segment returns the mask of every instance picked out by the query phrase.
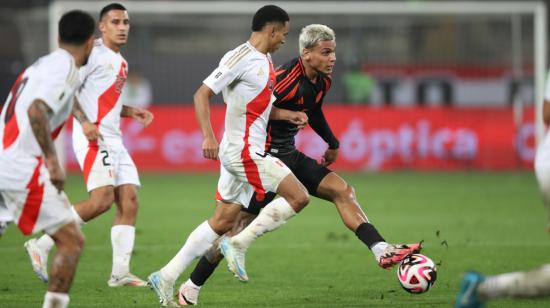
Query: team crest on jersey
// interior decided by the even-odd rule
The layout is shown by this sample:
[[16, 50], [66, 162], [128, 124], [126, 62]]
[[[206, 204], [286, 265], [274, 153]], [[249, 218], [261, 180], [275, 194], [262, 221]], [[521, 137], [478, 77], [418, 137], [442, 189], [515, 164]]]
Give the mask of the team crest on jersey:
[[123, 87], [127, 78], [128, 71], [127, 66], [125, 62], [123, 62], [121, 66], [120, 70], [116, 78], [115, 85], [115, 90], [117, 93], [121, 93]]
[[258, 70], [257, 76], [263, 76], [264, 74], [264, 72], [262, 68], [260, 66], [259, 72]]

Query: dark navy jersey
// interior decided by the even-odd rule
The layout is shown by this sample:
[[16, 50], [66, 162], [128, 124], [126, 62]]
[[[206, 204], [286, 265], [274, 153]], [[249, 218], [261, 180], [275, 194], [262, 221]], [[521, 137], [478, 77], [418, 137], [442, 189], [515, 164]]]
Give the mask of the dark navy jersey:
[[[314, 83], [305, 75], [305, 70], [300, 58], [295, 58], [276, 69], [276, 84], [274, 93], [276, 100], [272, 106], [293, 111], [302, 111], [306, 113], [309, 119], [309, 124], [316, 133], [328, 144], [330, 149], [336, 149], [339, 145], [338, 141], [332, 132], [324, 116], [322, 109], [323, 100], [331, 84], [331, 76], [326, 76], [318, 75]], [[299, 130], [297, 125], [293, 124], [288, 121], [278, 120], [270, 120], [268, 126], [266, 151], [272, 154], [283, 154], [295, 150], [295, 143], [294, 139]]]

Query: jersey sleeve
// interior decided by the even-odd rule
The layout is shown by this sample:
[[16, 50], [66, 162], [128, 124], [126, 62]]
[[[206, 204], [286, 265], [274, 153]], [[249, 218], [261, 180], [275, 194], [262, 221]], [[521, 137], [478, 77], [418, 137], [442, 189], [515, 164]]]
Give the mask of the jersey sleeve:
[[219, 66], [202, 82], [207, 86], [216, 94], [219, 94], [221, 90], [230, 84], [240, 76], [241, 76], [244, 70], [244, 66], [243, 64], [245, 61], [239, 57], [238, 53], [230, 53], [225, 56], [221, 59]]
[[62, 63], [60, 62], [47, 68], [46, 69], [45, 74], [46, 78], [42, 78], [39, 82], [39, 84], [34, 94], [35, 98], [44, 101], [56, 114], [63, 106], [63, 99], [67, 95], [72, 95], [72, 89], [67, 81], [71, 78], [71, 74], [77, 74], [76, 67], [72, 65], [73, 64], [68, 61]]

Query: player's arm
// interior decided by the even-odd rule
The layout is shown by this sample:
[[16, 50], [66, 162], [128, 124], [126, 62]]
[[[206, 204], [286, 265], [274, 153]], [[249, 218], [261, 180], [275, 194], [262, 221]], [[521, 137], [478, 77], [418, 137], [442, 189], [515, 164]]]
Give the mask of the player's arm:
[[127, 117], [135, 119], [145, 127], [146, 127], [153, 121], [154, 117], [152, 113], [147, 110], [142, 108], [123, 105], [122, 107], [121, 114], [120, 112], [121, 117]]
[[300, 128], [304, 128], [308, 122], [308, 117], [305, 112], [297, 111], [293, 111], [273, 106], [269, 118], [271, 120], [285, 120], [290, 122], [296, 125]]
[[210, 117], [210, 108], [209, 106], [210, 98], [216, 94], [208, 87], [204, 84], [194, 93], [194, 102], [195, 114], [204, 138], [202, 146], [203, 156], [208, 159], [218, 160], [219, 145], [212, 127]]
[[60, 165], [54, 144], [51, 135], [51, 131], [49, 123], [49, 116], [53, 113], [51, 108], [42, 100], [36, 99], [30, 106], [27, 111], [31, 127], [34, 135], [40, 147], [45, 158], [45, 164], [48, 169], [50, 175], [50, 179], [52, 183], [60, 193], [63, 190], [65, 178], [64, 173]]
[[94, 141], [98, 139], [103, 139], [103, 137], [99, 131], [99, 129], [97, 126], [90, 122], [88, 118], [84, 112], [77, 98], [75, 96], [72, 110], [72, 114], [75, 119], [80, 123], [83, 132], [86, 137], [89, 141]]
[[320, 104], [319, 107], [311, 111], [309, 121], [309, 123], [313, 130], [328, 144], [328, 148], [325, 152], [323, 156], [322, 164], [326, 166], [331, 164], [336, 161], [338, 154], [339, 142], [333, 133], [328, 124], [325, 117]]
[[550, 100], [544, 100], [543, 109], [543, 120], [546, 125], [550, 125]]

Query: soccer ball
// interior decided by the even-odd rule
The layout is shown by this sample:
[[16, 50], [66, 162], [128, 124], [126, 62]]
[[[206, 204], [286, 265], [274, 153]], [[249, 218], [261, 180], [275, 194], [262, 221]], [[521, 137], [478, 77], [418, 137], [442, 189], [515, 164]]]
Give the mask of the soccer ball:
[[410, 293], [417, 294], [427, 292], [434, 283], [437, 276], [437, 270], [433, 261], [429, 258], [421, 254], [411, 254], [404, 258], [398, 268], [397, 275], [399, 282], [403, 288], [405, 290]]

